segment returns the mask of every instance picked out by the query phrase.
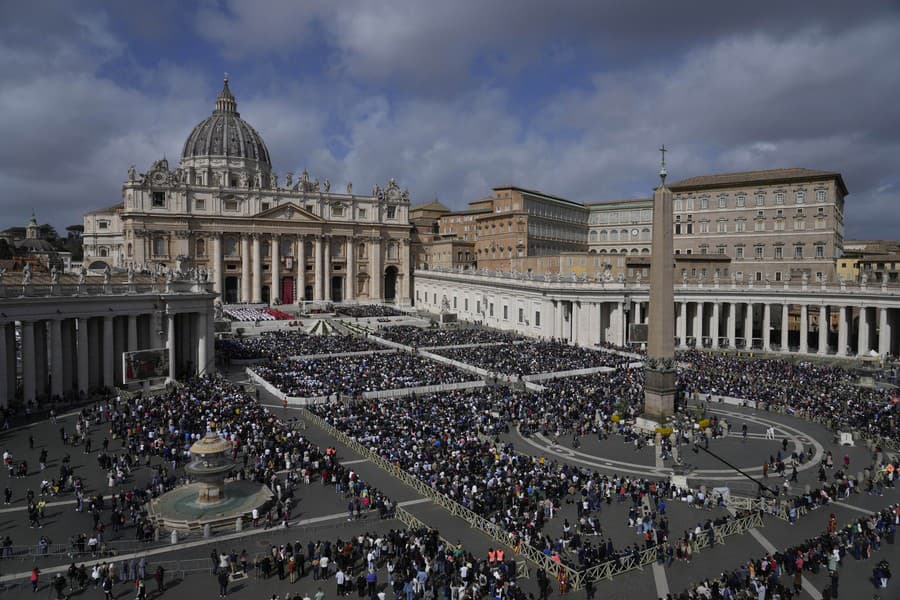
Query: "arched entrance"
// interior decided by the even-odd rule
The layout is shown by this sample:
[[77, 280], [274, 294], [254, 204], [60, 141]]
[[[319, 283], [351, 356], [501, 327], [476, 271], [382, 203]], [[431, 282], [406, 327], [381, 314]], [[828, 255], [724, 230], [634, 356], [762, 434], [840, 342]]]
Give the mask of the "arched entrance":
[[294, 277], [283, 277], [281, 284], [281, 294], [280, 298], [283, 304], [294, 304]]
[[398, 273], [398, 269], [394, 266], [390, 266], [385, 270], [384, 279], [384, 301], [393, 301], [396, 297], [396, 288]]
[[223, 295], [223, 303], [228, 304], [234, 304], [238, 302], [239, 278], [235, 276], [225, 277]]
[[313, 301], [313, 286], [311, 285], [305, 285], [304, 290], [304, 300], [307, 301]]

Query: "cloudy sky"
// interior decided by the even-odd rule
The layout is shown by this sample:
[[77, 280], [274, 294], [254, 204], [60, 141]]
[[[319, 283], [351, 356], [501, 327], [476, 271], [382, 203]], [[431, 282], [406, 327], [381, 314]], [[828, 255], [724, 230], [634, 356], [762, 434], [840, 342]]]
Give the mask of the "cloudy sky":
[[851, 193], [847, 203], [847, 237], [900, 238], [900, 110], [900, 6], [895, 2], [690, 2], [567, 0], [431, 0], [251, 1], [57, 2], [0, 3], [0, 228], [24, 224], [32, 211], [61, 230], [80, 221], [84, 210], [117, 204], [129, 164], [143, 172], [157, 158], [177, 159], [189, 130], [210, 113], [226, 70], [241, 113], [265, 138], [278, 174], [307, 168], [313, 177], [330, 179], [341, 190], [348, 179], [361, 191], [394, 176], [417, 203], [437, 197], [453, 209], [490, 193], [491, 187], [510, 183], [582, 201], [648, 196], [654, 184], [661, 142], [670, 147], [669, 172], [673, 180], [705, 173], [796, 166], [841, 172]]

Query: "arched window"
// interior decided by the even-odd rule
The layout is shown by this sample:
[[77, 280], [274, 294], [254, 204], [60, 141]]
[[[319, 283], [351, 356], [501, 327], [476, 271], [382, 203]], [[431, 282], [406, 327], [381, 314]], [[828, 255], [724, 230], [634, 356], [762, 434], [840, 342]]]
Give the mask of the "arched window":
[[641, 251], [642, 254], [649, 254], [650, 252], [651, 251], [647, 248], [643, 248]]
[[651, 239], [651, 230], [648, 228], [644, 228], [641, 233], [641, 239], [645, 241], [647, 241]]
[[128, 243], [127, 246], [127, 255], [128, 257], [132, 257], [133, 255], [133, 247], [132, 243]]
[[618, 236], [618, 231], [613, 229], [610, 233], [610, 238], [609, 236], [610, 241], [618, 241], [619, 237]]
[[604, 242], [608, 241], [608, 233], [606, 230], [602, 230], [599, 237], [599, 241]]
[[591, 230], [589, 236], [589, 241], [594, 242], [598, 241], [597, 240], [597, 233], [595, 230]]
[[100, 250], [100, 256], [103, 257], [107, 257], [108, 255], [108, 249], [104, 247], [103, 246]]

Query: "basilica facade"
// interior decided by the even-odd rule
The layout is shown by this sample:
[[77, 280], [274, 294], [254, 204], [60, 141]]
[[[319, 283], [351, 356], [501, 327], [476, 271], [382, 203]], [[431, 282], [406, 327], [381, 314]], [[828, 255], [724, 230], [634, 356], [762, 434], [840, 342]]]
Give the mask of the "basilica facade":
[[155, 161], [147, 172], [138, 174], [133, 167], [129, 169], [120, 204], [84, 214], [85, 265], [91, 268], [124, 268], [207, 272], [224, 303], [255, 303], [292, 304], [302, 302], [391, 301], [406, 305], [410, 300], [410, 244], [409, 195], [391, 178], [384, 187], [376, 184], [369, 194], [355, 193], [351, 182], [338, 192], [327, 179], [320, 182], [304, 171], [295, 178], [290, 171], [280, 183], [263, 138], [238, 114], [237, 103], [226, 79], [212, 115], [193, 128], [184, 145], [179, 163], [173, 170], [166, 159]]

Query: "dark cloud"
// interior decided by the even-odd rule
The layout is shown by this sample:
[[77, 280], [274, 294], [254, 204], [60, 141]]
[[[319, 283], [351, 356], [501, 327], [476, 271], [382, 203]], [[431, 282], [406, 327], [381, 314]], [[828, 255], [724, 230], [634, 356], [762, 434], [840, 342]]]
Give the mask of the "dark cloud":
[[420, 201], [437, 197], [456, 209], [490, 192], [492, 186], [511, 183], [585, 201], [648, 195], [653, 181], [661, 141], [672, 146], [670, 173], [677, 178], [719, 171], [795, 166], [841, 171], [849, 188], [846, 237], [896, 237], [900, 211], [892, 210], [900, 188], [895, 165], [900, 121], [892, 100], [900, 94], [900, 72], [893, 64], [900, 51], [900, 18], [895, 4], [879, 3], [858, 7], [828, 0], [816, 4], [761, 2], [722, 6], [718, 3], [483, 1], [438, 3], [392, 0], [381, 2], [248, 2], [209, 0], [190, 10], [176, 2], [136, 5], [45, 3], [0, 6], [0, 109], [7, 118], [0, 120], [0, 185], [7, 196], [0, 227], [24, 224], [32, 207], [62, 230], [87, 210], [116, 203], [128, 164], [142, 170], [164, 154], [175, 159], [192, 126], [209, 114], [220, 83], [219, 64], [234, 72], [232, 81], [242, 115], [265, 136], [278, 174], [305, 169], [341, 189], [349, 179], [359, 191], [395, 176]]

